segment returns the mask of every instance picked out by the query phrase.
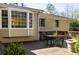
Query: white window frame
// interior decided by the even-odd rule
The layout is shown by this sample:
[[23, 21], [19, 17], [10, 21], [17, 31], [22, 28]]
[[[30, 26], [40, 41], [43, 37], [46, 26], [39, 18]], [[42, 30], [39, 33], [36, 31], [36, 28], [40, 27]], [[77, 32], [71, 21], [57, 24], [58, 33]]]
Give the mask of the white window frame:
[[[34, 12], [27, 10], [22, 10], [14, 8], [15, 9], [11, 8], [11, 11], [14, 11], [25, 12], [27, 13], [27, 17], [26, 21], [27, 19], [26, 23], [27, 21], [26, 26], [27, 24], [26, 28], [12, 28], [12, 27], [11, 25], [11, 29], [34, 29]], [[32, 13], [33, 15], [33, 27], [31, 28], [29, 28], [29, 13]]]
[[[34, 29], [34, 12], [27, 10], [14, 8], [0, 8], [0, 29]], [[27, 20], [26, 18], [27, 22], [26, 20], [27, 24], [26, 22], [26, 28], [12, 28], [12, 22], [11, 15], [11, 11], [14, 11], [25, 12], [27, 13]], [[1, 16], [2, 12], [1, 11], [3, 10], [7, 10], [8, 12], [8, 28], [2, 28], [2, 14]], [[33, 23], [32, 28], [29, 28], [29, 13], [32, 13], [33, 14], [33, 18], [32, 21], [33, 19], [32, 23], [33, 21], [32, 25]]]
[[[27, 29], [28, 25], [27, 27], [28, 16], [25, 17], [27, 17], [26, 20], [26, 28], [12, 28], [12, 23], [11, 25], [11, 29]], [[20, 12], [25, 12], [26, 14], [28, 13], [24, 11], [18, 11]], [[10, 10], [13, 11], [17, 11], [19, 10]], [[11, 20], [11, 22], [12, 22], [12, 21]]]
[[[0, 21], [1, 25], [0, 23], [0, 29], [8, 29], [9, 27], [9, 23], [7, 28], [3, 28], [2, 25], [2, 10], [7, 10], [8, 11], [10, 9], [6, 8], [0, 8], [0, 13], [1, 11], [0, 17]], [[8, 24], [9, 22], [9, 17], [8, 19]]]
[[[33, 29], [34, 27], [34, 13], [30, 12], [29, 13], [29, 14], [32, 13], [32, 28], [29, 27], [29, 29]], [[30, 19], [29, 18], [29, 20], [30, 20]], [[30, 24], [29, 23], [29, 25], [30, 25]]]

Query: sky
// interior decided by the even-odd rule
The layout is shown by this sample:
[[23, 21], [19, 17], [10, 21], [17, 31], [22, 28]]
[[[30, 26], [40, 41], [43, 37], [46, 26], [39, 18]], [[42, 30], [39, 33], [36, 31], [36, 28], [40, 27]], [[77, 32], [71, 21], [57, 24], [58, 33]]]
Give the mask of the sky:
[[[76, 9], [79, 9], [79, 3], [54, 3], [52, 4], [56, 6], [54, 7], [58, 10], [56, 11], [60, 11], [60, 12], [64, 10], [67, 5], [70, 7], [71, 6], [72, 6]], [[27, 5], [25, 6], [35, 8], [39, 9], [43, 9], [43, 11], [46, 7], [48, 3], [24, 3], [24, 5]]]
[[69, 2], [70, 6], [73, 2], [75, 7], [75, 8], [79, 8], [79, 0], [0, 0], [0, 3], [16, 3], [14, 2], [19, 3], [25, 3], [26, 6], [39, 9], [45, 9], [47, 4], [47, 3], [51, 3], [55, 5], [56, 9], [59, 11], [63, 11], [67, 3], [68, 4]]
[[7, 3], [5, 2], [10, 3], [18, 3], [16, 2], [23, 3], [79, 3], [79, 0], [0, 0], [0, 3]]

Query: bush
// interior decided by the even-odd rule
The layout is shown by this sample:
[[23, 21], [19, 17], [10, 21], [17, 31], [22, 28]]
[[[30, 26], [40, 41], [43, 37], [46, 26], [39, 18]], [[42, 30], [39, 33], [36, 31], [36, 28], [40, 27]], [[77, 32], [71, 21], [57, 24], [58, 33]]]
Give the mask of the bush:
[[79, 36], [77, 36], [77, 40], [75, 44], [75, 51], [78, 55], [79, 53]]
[[8, 45], [4, 50], [4, 54], [7, 55], [25, 55], [26, 51], [25, 48], [24, 48], [22, 43], [12, 43], [8, 44]]
[[72, 52], [76, 53], [75, 52], [75, 43], [76, 45], [75, 41], [73, 44], [72, 42], [71, 48]]

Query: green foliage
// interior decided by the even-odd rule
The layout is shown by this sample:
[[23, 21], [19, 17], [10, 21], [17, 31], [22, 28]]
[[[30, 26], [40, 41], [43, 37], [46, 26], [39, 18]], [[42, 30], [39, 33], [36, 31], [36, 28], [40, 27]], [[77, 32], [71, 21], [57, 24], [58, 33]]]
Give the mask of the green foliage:
[[25, 48], [24, 48], [22, 43], [12, 43], [8, 44], [8, 45], [4, 50], [4, 54], [7, 55], [25, 55], [26, 51]]
[[76, 45], [75, 41], [73, 44], [72, 42], [71, 48], [72, 52], [75, 52], [75, 43]]
[[76, 39], [77, 41], [73, 43], [71, 47], [72, 51], [73, 52], [79, 54], [79, 34]]
[[46, 8], [49, 13], [54, 14], [56, 13], [56, 9], [54, 5], [49, 3], [49, 5], [48, 3]]
[[79, 36], [77, 36], [77, 40], [75, 46], [75, 51], [78, 55], [79, 53]]
[[76, 20], [78, 19], [73, 19], [71, 23], [70, 24], [70, 30], [74, 31], [78, 31], [79, 29], [79, 21]]

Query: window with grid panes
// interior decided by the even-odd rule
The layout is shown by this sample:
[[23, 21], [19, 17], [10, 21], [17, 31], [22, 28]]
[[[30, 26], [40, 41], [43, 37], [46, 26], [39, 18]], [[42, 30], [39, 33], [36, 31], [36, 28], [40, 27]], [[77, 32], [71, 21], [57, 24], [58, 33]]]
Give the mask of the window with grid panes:
[[27, 17], [27, 13], [25, 12], [14, 11], [10, 12], [12, 13], [12, 28], [26, 28], [27, 27], [26, 25], [27, 19], [26, 21]]
[[29, 28], [32, 28], [33, 26], [33, 14], [31, 13], [29, 13]]
[[45, 19], [41, 18], [40, 21], [40, 25], [41, 27], [45, 27]]
[[6, 10], [2, 10], [2, 28], [8, 28], [8, 11]]

